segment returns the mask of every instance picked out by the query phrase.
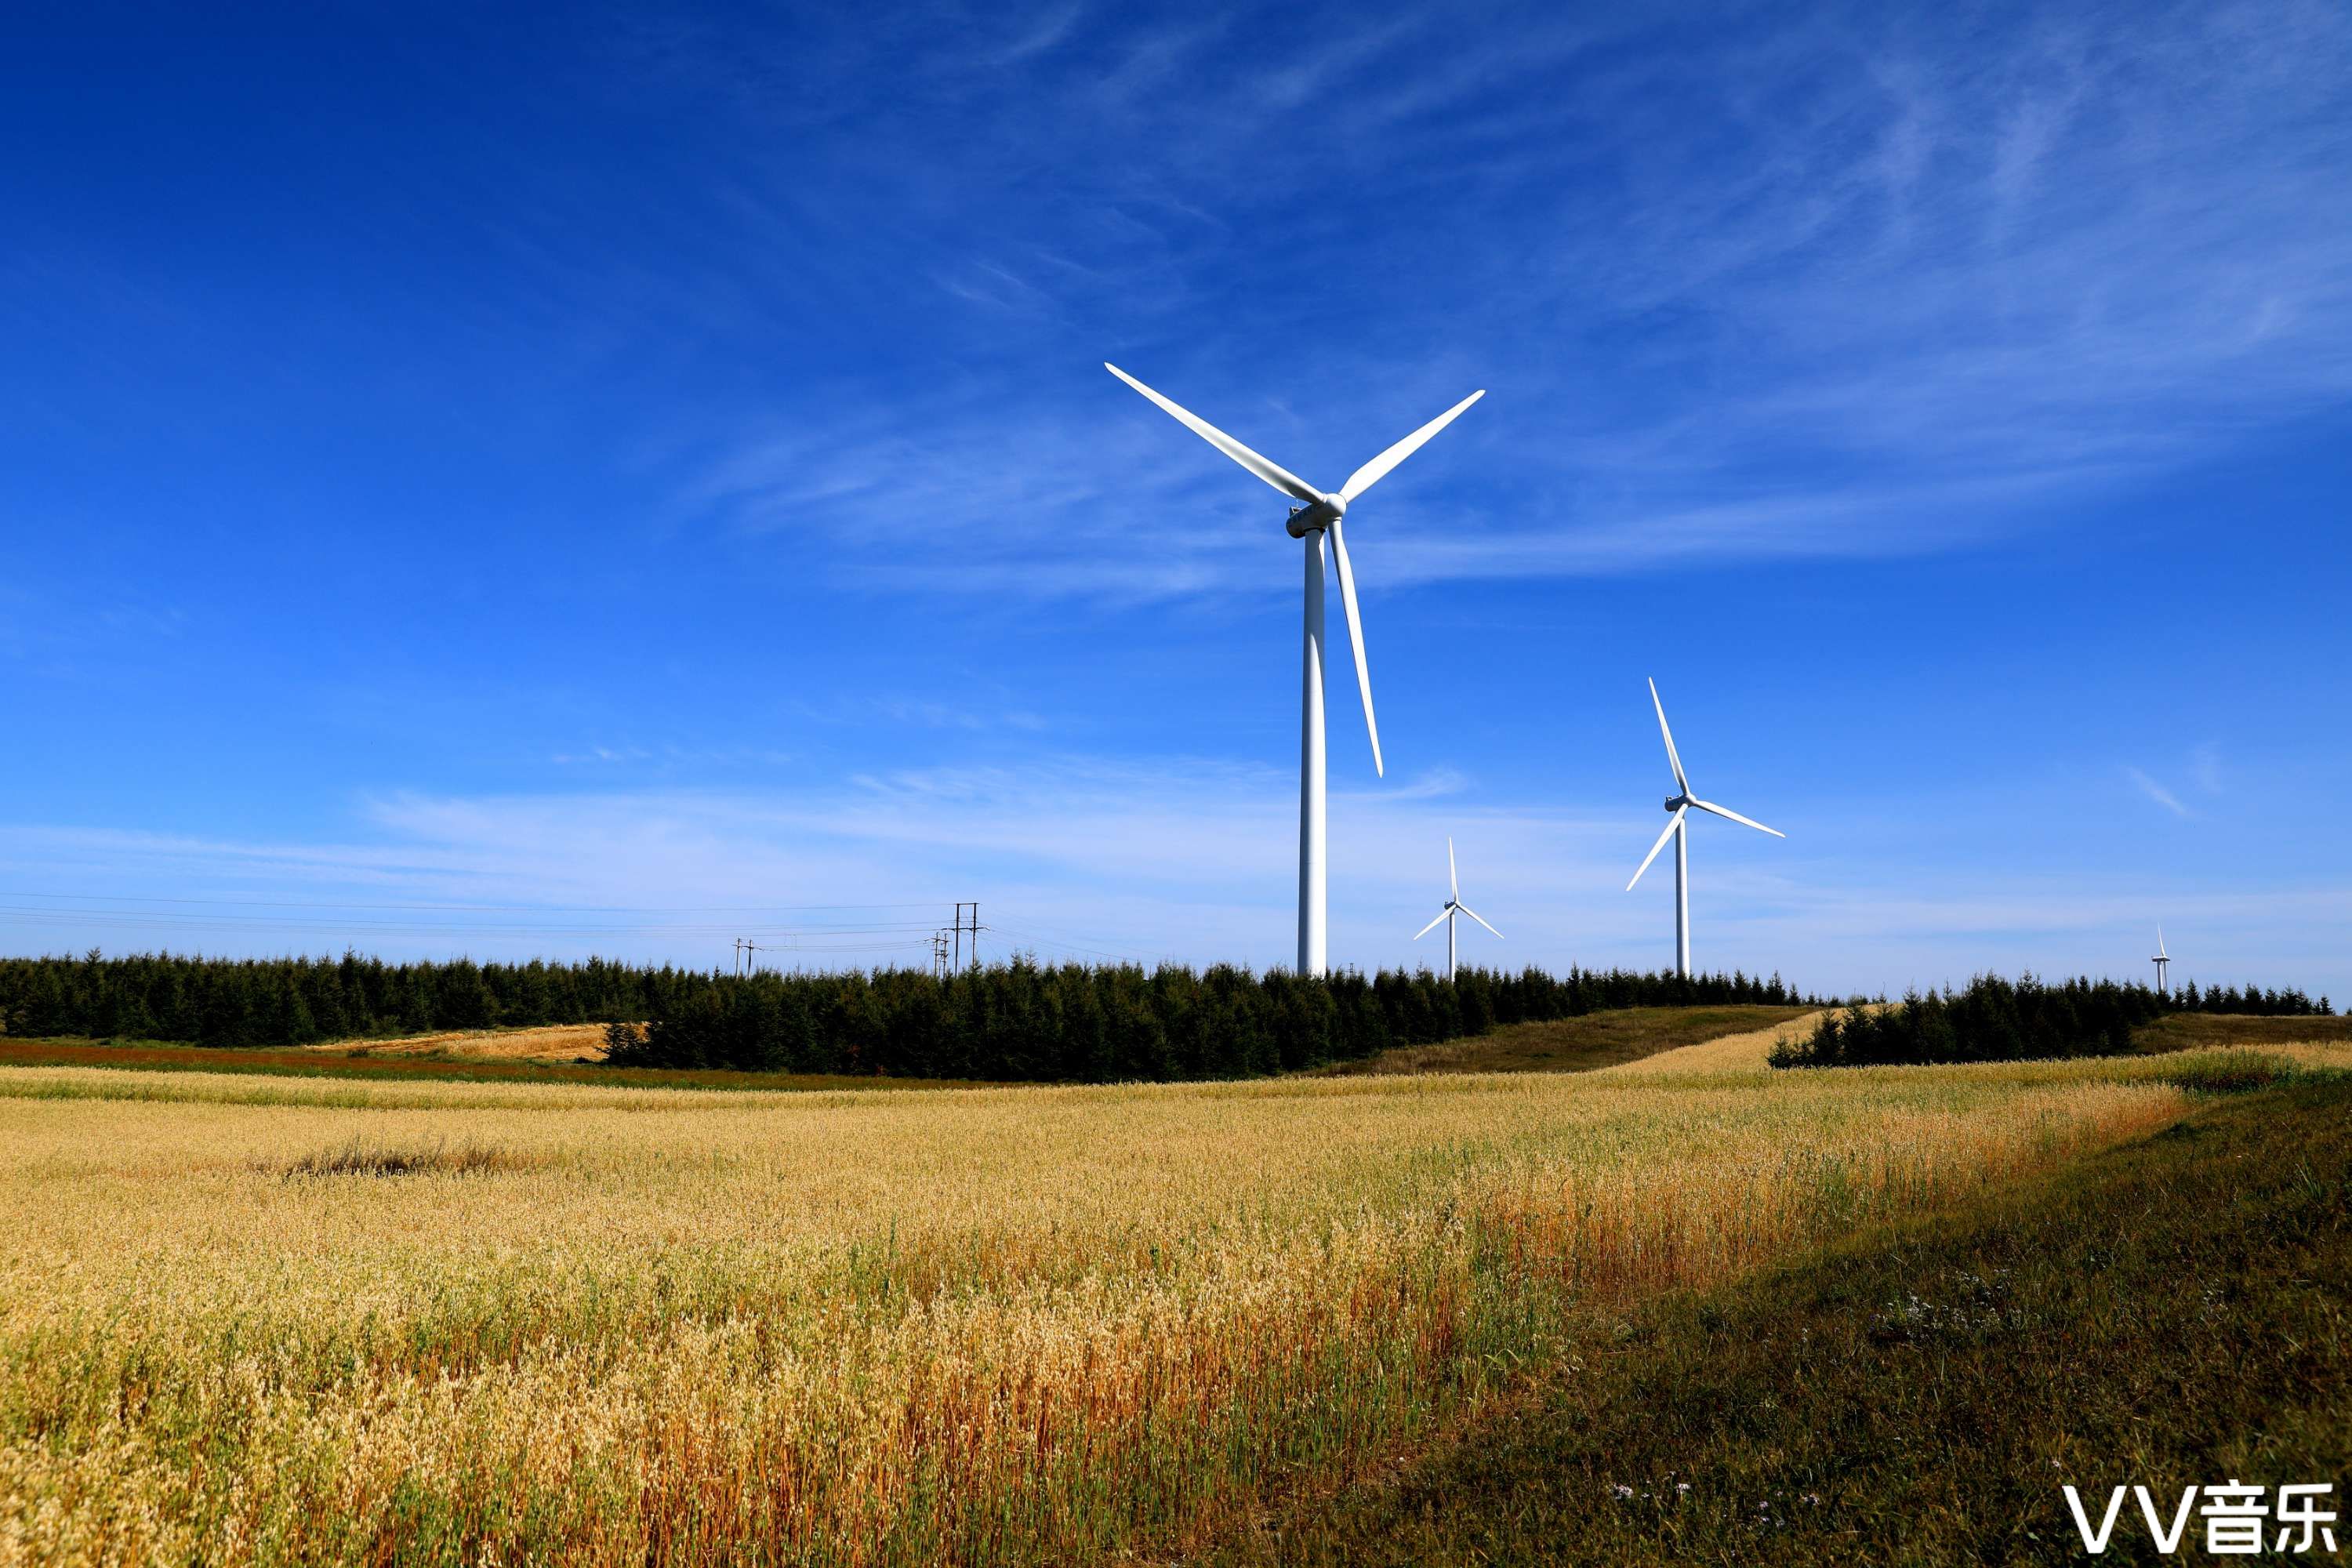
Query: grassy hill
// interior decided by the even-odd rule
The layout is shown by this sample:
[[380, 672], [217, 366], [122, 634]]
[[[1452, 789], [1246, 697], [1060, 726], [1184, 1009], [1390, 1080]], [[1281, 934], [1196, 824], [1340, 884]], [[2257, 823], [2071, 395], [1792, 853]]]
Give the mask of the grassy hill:
[[1394, 1048], [1363, 1061], [1337, 1064], [1316, 1070], [1326, 1077], [1452, 1072], [1587, 1071], [1631, 1062], [1673, 1049], [1771, 1027], [1815, 1010], [1805, 1006], [1722, 1005], [1611, 1009], [1564, 1019], [1501, 1026], [1484, 1036], [1432, 1046]]
[[2352, 1041], [2352, 1016], [2267, 1016], [2181, 1012], [2173, 1014], [2134, 1030], [2131, 1041], [2137, 1050], [2152, 1053], [2229, 1046], [2269, 1046], [2315, 1041]]
[[[2142, 1484], [2169, 1500], [2189, 1485], [2326, 1481], [2343, 1487], [2352, 1455], [2352, 1076], [2317, 1075], [2210, 1104], [2168, 1130], [1937, 1217], [1886, 1225], [1743, 1284], [1663, 1301], [1627, 1316], [1544, 1394], [1383, 1489], [1313, 1507], [1222, 1553], [1226, 1563], [2070, 1563], [2084, 1555], [2060, 1487], [2073, 1482], [2099, 1506], [2116, 1484]], [[2134, 1507], [2109, 1551], [2133, 1561], [2151, 1550]]]

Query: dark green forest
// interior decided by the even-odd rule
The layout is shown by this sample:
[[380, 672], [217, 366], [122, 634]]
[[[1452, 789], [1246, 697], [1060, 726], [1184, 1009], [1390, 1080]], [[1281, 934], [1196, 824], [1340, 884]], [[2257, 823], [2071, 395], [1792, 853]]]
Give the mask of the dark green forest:
[[2250, 984], [2243, 987], [2218, 986], [2201, 990], [2193, 981], [2169, 996], [2170, 1010], [2257, 1016], [2335, 1016], [2330, 1001], [2324, 994], [2315, 1002], [2299, 988], [2265, 989]]
[[1738, 974], [1681, 978], [1669, 973], [1465, 970], [1452, 982], [1428, 972], [1338, 973], [1320, 980], [1234, 967], [1046, 966], [1019, 960], [943, 978], [911, 969], [819, 975], [723, 976], [677, 995], [675, 1005], [653, 1015], [642, 1033], [625, 1026], [610, 1031], [611, 1060], [623, 1065], [1070, 1082], [1201, 1079], [1257, 1076], [1367, 1058], [1392, 1046], [1422, 1045], [1483, 1034], [1495, 1026], [1639, 1005], [1814, 1003], [1781, 983]]
[[1097, 1081], [1241, 1077], [1364, 1058], [1391, 1046], [1437, 1043], [1505, 1025], [1633, 1005], [1815, 1003], [1779, 979], [1571, 970], [1565, 975], [1465, 970], [1451, 983], [1428, 972], [1339, 973], [1321, 981], [1232, 967], [1040, 965], [1024, 958], [946, 976], [908, 969], [743, 976], [591, 960], [579, 963], [386, 963], [365, 958], [231, 960], [159, 954], [109, 957], [0, 959], [0, 1026], [8, 1035], [182, 1041], [214, 1047], [272, 1047], [500, 1026], [606, 1022], [615, 1065], [1022, 1080]]
[[1979, 974], [1964, 989], [1908, 993], [1901, 1003], [1871, 1010], [1854, 1006], [1827, 1014], [1807, 1038], [1774, 1047], [1774, 1067], [1823, 1067], [2033, 1059], [2129, 1053], [2133, 1029], [2177, 1010], [2277, 1016], [2331, 1015], [2332, 1007], [2325, 995], [2315, 1002], [2300, 990], [2189, 986], [2170, 994], [2145, 985], [2079, 978], [2053, 984], [2028, 974], [2016, 981]]
[[0, 1033], [21, 1037], [69, 1036], [185, 1042], [215, 1047], [285, 1047], [343, 1038], [385, 1037], [451, 1030], [647, 1018], [676, 1004], [673, 996], [710, 979], [697, 972], [623, 964], [593, 958], [579, 963], [477, 963], [469, 960], [392, 964], [360, 956], [235, 960], [163, 954], [105, 957], [95, 951], [80, 958], [0, 959]]
[[[606, 1023], [615, 1065], [1033, 1081], [1100, 1081], [1244, 1077], [1363, 1058], [1384, 1049], [1482, 1035], [1494, 1026], [1631, 1006], [1728, 1004], [1822, 1005], [1772, 978], [1610, 971], [1464, 971], [1452, 982], [1426, 971], [1340, 972], [1320, 981], [1232, 966], [1042, 965], [1025, 958], [945, 976], [909, 969], [741, 975], [592, 959], [574, 963], [389, 963], [362, 957], [236, 960], [163, 954], [105, 956], [94, 952], [79, 958], [0, 959], [0, 1033], [264, 1047], [544, 1024]], [[1964, 990], [1912, 994], [1882, 1012], [1832, 1012], [1809, 1038], [1782, 1052], [1780, 1066], [2018, 1059], [2129, 1049], [2130, 1030], [2174, 1010], [2292, 1016], [2332, 1012], [2300, 991], [2191, 984], [2169, 994], [2141, 985], [2079, 979], [2051, 985], [2030, 975], [2015, 982], [1980, 975]]]

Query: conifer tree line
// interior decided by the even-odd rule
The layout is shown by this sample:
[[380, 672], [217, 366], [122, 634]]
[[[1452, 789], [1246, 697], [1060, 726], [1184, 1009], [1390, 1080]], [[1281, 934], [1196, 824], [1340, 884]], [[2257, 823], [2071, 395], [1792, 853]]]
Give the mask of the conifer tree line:
[[1465, 970], [1452, 981], [1423, 972], [1340, 973], [1319, 980], [1229, 966], [1042, 965], [1026, 957], [946, 976], [908, 969], [742, 976], [590, 960], [581, 963], [386, 963], [374, 958], [227, 960], [154, 954], [109, 958], [94, 952], [80, 958], [0, 959], [0, 1024], [9, 1035], [148, 1038], [226, 1047], [264, 1047], [509, 1026], [605, 1022], [616, 1065], [1025, 1080], [1097, 1081], [1241, 1077], [1361, 1058], [1394, 1045], [1434, 1044], [1509, 1023], [1635, 1005], [1732, 1003], [1820, 1005], [1779, 979], [1571, 969], [1567, 975]]
[[2251, 984], [2244, 987], [2219, 986], [2202, 990], [2192, 982], [2172, 993], [2169, 1000], [2172, 1010], [2266, 1016], [2334, 1016], [2329, 998], [2323, 994], [2315, 1002], [2299, 988], [2266, 989]]
[[1530, 967], [1516, 974], [1465, 969], [1451, 982], [1428, 971], [1339, 972], [1321, 979], [1230, 966], [1044, 965], [1022, 958], [944, 977], [908, 968], [815, 975], [721, 976], [677, 994], [677, 1005], [652, 1017], [642, 1031], [625, 1025], [608, 1031], [609, 1060], [624, 1065], [1029, 1081], [1091, 1082], [1244, 1078], [1360, 1058], [1392, 1046], [1429, 1044], [1484, 1033], [1496, 1025], [1629, 1006], [1713, 1003], [1814, 1004], [1779, 979], [1574, 970], [1560, 977]]
[[[0, 1034], [162, 1039], [223, 1047], [268, 1047], [503, 1026], [607, 1023], [612, 1061], [625, 1065], [1024, 1080], [1097, 1081], [1240, 1077], [1360, 1058], [1388, 1047], [1475, 1036], [1496, 1026], [1629, 1006], [1737, 1003], [1822, 1005], [1773, 977], [1570, 969], [1566, 974], [1465, 970], [1452, 982], [1428, 972], [1339, 973], [1320, 981], [1229, 966], [1041, 965], [1026, 957], [945, 977], [910, 969], [742, 976], [592, 959], [577, 963], [391, 963], [362, 957], [232, 960], [164, 954], [106, 957], [94, 951], [79, 958], [0, 959]], [[2298, 989], [2188, 985], [2173, 993], [2083, 978], [2052, 985], [2029, 975], [2017, 982], [1980, 975], [1961, 992], [1915, 994], [1885, 1011], [1833, 1013], [1782, 1065], [2009, 1059], [2127, 1048], [2130, 1029], [2174, 1009], [2289, 1016], [2333, 1012]]]
[[2223, 987], [2200, 991], [2194, 984], [2170, 994], [2148, 986], [2079, 978], [2051, 985], [2028, 973], [2015, 982], [1990, 974], [1976, 976], [1963, 991], [1908, 992], [1900, 1004], [1849, 1007], [1826, 1014], [1808, 1037], [1776, 1047], [1770, 1056], [1774, 1067], [1825, 1067], [2034, 1059], [2129, 1053], [2132, 1029], [2175, 1011], [2290, 1016], [2331, 1016], [2333, 1007], [2324, 994], [2315, 1003], [2303, 991]]
[[163, 954], [105, 957], [94, 950], [81, 958], [0, 959], [0, 1033], [16, 1036], [81, 1036], [164, 1040], [222, 1047], [294, 1046], [340, 1038], [384, 1037], [451, 1030], [646, 1018], [670, 1005], [669, 994], [709, 980], [698, 972], [624, 964], [593, 958], [576, 963], [385, 963], [374, 958], [235, 960]]

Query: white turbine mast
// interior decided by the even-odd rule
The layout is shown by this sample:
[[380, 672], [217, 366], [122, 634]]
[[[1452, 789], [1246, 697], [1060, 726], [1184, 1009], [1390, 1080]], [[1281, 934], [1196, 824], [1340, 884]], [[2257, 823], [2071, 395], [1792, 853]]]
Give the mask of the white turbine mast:
[[1626, 887], [1630, 892], [1671, 837], [1675, 842], [1675, 931], [1676, 973], [1686, 979], [1691, 973], [1688, 905], [1688, 812], [1693, 808], [1726, 818], [1778, 837], [1787, 836], [1729, 809], [1697, 798], [1691, 793], [1653, 679], [1648, 682], [1677, 793], [1664, 802], [1670, 820]]
[[1412, 940], [1418, 941], [1443, 921], [1447, 927], [1447, 963], [1446, 975], [1449, 983], [1454, 978], [1456, 968], [1456, 934], [1454, 921], [1456, 914], [1465, 915], [1501, 939], [1501, 933], [1475, 911], [1461, 902], [1453, 840], [1447, 839], [1449, 872], [1449, 896], [1439, 915], [1418, 931]]
[[2160, 925], [2158, 931], [2158, 952], [2151, 959], [2157, 969], [2157, 987], [2158, 991], [2168, 994], [2168, 975], [2169, 960]]
[[1261, 480], [1302, 504], [1289, 511], [1287, 531], [1305, 543], [1297, 973], [1320, 976], [1327, 971], [1326, 754], [1324, 713], [1325, 534], [1336, 564], [1360, 692], [1377, 773], [1384, 776], [1355, 586], [1341, 523], [1349, 505], [1483, 395], [1483, 388], [1389, 447], [1355, 471], [1337, 492], [1321, 491], [1107, 362], [1105, 368]]

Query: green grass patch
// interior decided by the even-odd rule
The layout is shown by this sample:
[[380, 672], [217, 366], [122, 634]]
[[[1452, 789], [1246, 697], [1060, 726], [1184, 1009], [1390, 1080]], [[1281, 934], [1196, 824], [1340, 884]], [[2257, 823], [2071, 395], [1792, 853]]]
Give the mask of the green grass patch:
[[[2238, 1054], [2185, 1065], [2199, 1089], [2260, 1089], [2210, 1102], [2163, 1132], [1941, 1216], [1875, 1228], [1792, 1265], [1724, 1289], [1671, 1300], [1599, 1328], [1570, 1367], [1551, 1372], [1521, 1405], [1389, 1484], [1309, 1508], [1223, 1551], [1225, 1563], [1458, 1564], [1544, 1561], [1623, 1563], [2077, 1563], [2084, 1554], [2061, 1488], [2072, 1482], [2099, 1510], [2115, 1485], [2145, 1486], [2170, 1510], [2189, 1485], [2333, 1482], [2339, 1512], [2352, 1472], [2352, 1079]], [[2129, 1500], [2109, 1558], [2153, 1561], [2145, 1524]], [[2202, 1549], [2203, 1520], [2192, 1519], [2184, 1555]]]
[[2352, 1016], [2272, 1016], [2178, 1012], [2132, 1030], [2133, 1049], [2151, 1053], [2232, 1046], [2273, 1046], [2294, 1043], [2352, 1041]]

